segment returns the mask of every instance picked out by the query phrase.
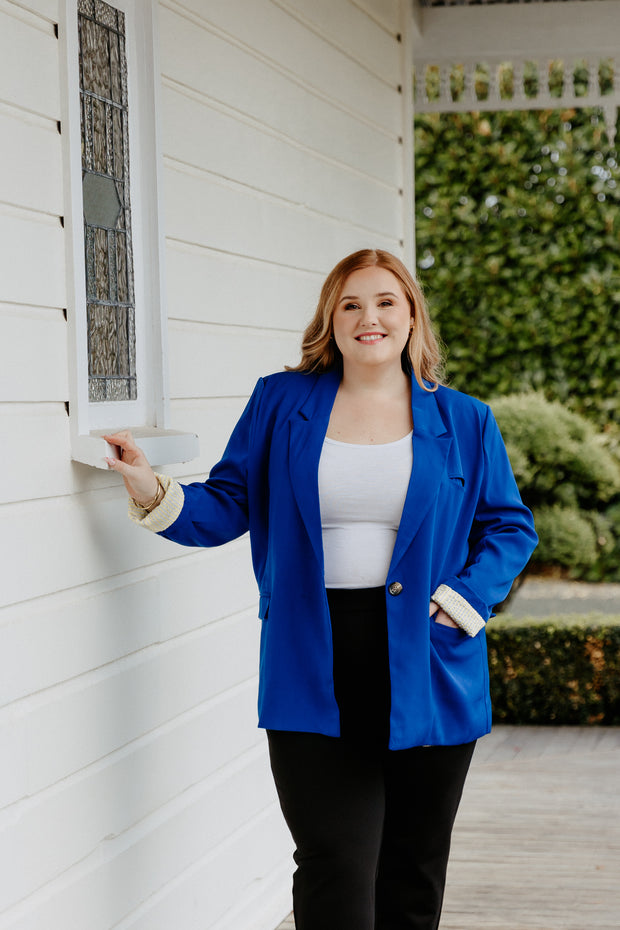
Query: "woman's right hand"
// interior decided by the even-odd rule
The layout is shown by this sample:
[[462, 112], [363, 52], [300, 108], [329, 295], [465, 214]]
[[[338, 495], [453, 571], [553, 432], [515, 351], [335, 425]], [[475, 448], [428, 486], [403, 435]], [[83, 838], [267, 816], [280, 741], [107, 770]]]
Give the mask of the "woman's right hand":
[[120, 459], [105, 457], [109, 468], [117, 472], [122, 476], [129, 495], [139, 504], [148, 503], [154, 499], [159, 489], [159, 483], [144, 454], [136, 444], [130, 431], [125, 430], [102, 437], [110, 444], [120, 448]]

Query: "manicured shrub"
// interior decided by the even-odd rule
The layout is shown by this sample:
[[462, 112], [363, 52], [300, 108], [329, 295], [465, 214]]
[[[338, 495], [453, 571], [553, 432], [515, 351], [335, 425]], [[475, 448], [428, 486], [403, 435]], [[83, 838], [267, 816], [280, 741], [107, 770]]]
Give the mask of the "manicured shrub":
[[566, 409], [558, 402], [548, 402], [539, 391], [497, 398], [491, 401], [491, 406], [501, 429], [524, 502], [533, 510], [540, 542], [531, 560], [533, 566], [559, 566], [575, 576], [595, 580], [620, 580], [620, 559], [612, 558], [620, 546], [620, 463], [617, 452], [586, 418]]
[[524, 620], [504, 617], [491, 620], [487, 628], [490, 680], [494, 721], [503, 723], [536, 725], [553, 724], [583, 725], [587, 724], [620, 725], [620, 618], [592, 614], [584, 617], [555, 617]]
[[535, 562], [551, 565], [559, 565], [576, 571], [593, 565], [598, 555], [596, 537], [593, 527], [586, 517], [582, 516], [576, 508], [566, 507], [557, 504], [550, 507], [537, 508], [535, 516], [539, 542], [535, 556]]

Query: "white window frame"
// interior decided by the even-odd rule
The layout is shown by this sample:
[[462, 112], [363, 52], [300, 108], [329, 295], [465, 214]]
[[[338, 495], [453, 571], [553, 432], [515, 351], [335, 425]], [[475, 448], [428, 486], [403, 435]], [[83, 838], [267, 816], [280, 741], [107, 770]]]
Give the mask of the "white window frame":
[[131, 428], [152, 464], [188, 461], [198, 454], [197, 436], [169, 430], [169, 402], [167, 367], [165, 284], [165, 243], [161, 219], [163, 215], [160, 128], [160, 90], [158, 0], [110, 0], [110, 4], [125, 13], [129, 111], [131, 213], [135, 294], [137, 401], [91, 402], [88, 395], [88, 351], [82, 186], [78, 18], [77, 0], [61, 0], [60, 12], [62, 128], [64, 169], [67, 302], [67, 319], [69, 332], [71, 452], [74, 460], [105, 469], [105, 456], [113, 453], [101, 434], [123, 428]]

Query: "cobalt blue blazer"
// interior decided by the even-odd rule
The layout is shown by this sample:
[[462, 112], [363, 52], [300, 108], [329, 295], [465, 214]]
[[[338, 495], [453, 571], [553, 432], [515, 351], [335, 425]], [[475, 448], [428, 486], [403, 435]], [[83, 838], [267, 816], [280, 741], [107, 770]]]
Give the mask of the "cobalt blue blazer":
[[[443, 583], [463, 597], [486, 621], [526, 563], [537, 541], [530, 511], [522, 504], [498, 427], [488, 406], [466, 395], [442, 386], [434, 393], [423, 391], [412, 377], [413, 468], [386, 584], [386, 597], [391, 687], [390, 749], [468, 742], [488, 732], [492, 725], [484, 628], [475, 637], [429, 619], [430, 595]], [[259, 380], [221, 459], [205, 482], [183, 486], [184, 504], [178, 517], [161, 535], [189, 546], [217, 546], [249, 531], [254, 569], [260, 592], [259, 616], [262, 622], [259, 688], [259, 727], [339, 735], [339, 711], [334, 694], [331, 625], [325, 588], [318, 482], [319, 459], [341, 373], [335, 370], [321, 375], [285, 371]], [[403, 590], [393, 597], [388, 591], [392, 582], [400, 582]], [[377, 490], [381, 492], [382, 476], [376, 475]]]

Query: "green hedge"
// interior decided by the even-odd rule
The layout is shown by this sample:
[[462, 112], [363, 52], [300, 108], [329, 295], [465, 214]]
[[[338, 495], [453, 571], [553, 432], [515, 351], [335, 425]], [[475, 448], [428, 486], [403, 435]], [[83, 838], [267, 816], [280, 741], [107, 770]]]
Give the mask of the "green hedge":
[[416, 118], [416, 235], [419, 273], [428, 296], [431, 311], [448, 350], [448, 374], [454, 387], [482, 397], [541, 389], [547, 398], [561, 400], [602, 427], [617, 421], [619, 407], [617, 386], [620, 379], [620, 160], [617, 149], [609, 145], [600, 110], [594, 109], [421, 115]]
[[541, 725], [620, 725], [620, 616], [591, 615], [584, 616], [519, 619], [504, 617], [492, 620], [487, 627], [491, 696], [495, 723]]

